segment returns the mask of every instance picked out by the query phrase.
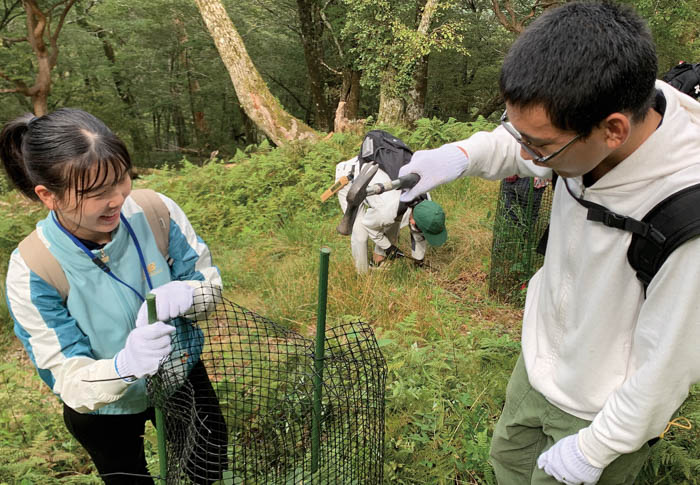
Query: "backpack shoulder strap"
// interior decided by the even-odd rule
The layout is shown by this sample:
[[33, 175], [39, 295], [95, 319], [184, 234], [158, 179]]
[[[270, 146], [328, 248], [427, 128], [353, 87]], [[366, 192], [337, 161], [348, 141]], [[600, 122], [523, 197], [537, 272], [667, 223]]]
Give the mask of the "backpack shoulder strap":
[[64, 272], [59, 263], [40, 238], [36, 230], [35, 230], [19, 243], [18, 248], [22, 257], [29, 268], [33, 272], [57, 290], [65, 302], [67, 298], [70, 287]]
[[663, 237], [651, 237], [634, 234], [628, 251], [628, 259], [631, 265], [646, 288], [666, 260], [674, 250], [687, 241], [700, 235], [700, 183], [674, 193], [662, 201], [649, 211], [642, 220]]
[[137, 189], [131, 191], [131, 196], [134, 200], [143, 210], [152, 232], [156, 241], [157, 247], [166, 260], [169, 260], [169, 226], [170, 216], [168, 208], [157, 193], [150, 189]]

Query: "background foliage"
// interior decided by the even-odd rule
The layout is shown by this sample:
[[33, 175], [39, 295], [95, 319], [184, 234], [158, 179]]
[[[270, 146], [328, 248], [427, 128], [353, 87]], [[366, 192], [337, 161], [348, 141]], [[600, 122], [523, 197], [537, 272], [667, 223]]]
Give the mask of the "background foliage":
[[[78, 3], [71, 9], [58, 41], [59, 53], [56, 67], [51, 73], [52, 87], [48, 109], [64, 106], [80, 107], [98, 116], [127, 141], [139, 166], [152, 166], [179, 162], [183, 155], [198, 165], [216, 150], [223, 157], [233, 156], [237, 151], [264, 139], [241, 110], [227, 72], [192, 0], [154, 0], [147, 2], [93, 0]], [[398, 85], [407, 85], [418, 58], [427, 55], [428, 69], [425, 116], [470, 121], [496, 113], [499, 105], [497, 80], [500, 63], [514, 36], [499, 23], [490, 0], [440, 0], [427, 36], [415, 32], [415, 22], [425, 0], [402, 1], [332, 0], [308, 0], [321, 9], [319, 42], [322, 88], [329, 110], [334, 110], [341, 96], [343, 70], [352, 68], [360, 72], [362, 85], [358, 118], [376, 118], [383, 72], [392, 67]], [[275, 96], [291, 114], [310, 123], [315, 123], [301, 34], [298, 2], [291, 0], [223, 0], [255, 64]], [[634, 5], [649, 21], [658, 45], [660, 76], [680, 60], [700, 60], [700, 11], [695, 0], [622, 0]], [[31, 85], [36, 74], [36, 59], [27, 42], [19, 41], [27, 35], [21, 1], [5, 1], [0, 8], [0, 124], [32, 108], [28, 97], [4, 91], [15, 86], [13, 79]], [[499, 0], [498, 5], [512, 4], [517, 20], [523, 20], [536, 0]], [[44, 8], [55, 3], [39, 0], [38, 5]]]

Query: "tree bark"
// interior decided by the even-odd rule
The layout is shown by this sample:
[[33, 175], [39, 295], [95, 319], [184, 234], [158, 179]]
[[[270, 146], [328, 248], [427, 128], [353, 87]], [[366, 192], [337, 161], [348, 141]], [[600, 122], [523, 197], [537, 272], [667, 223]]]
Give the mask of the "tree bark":
[[200, 88], [198, 80], [192, 76], [194, 69], [190, 55], [190, 50], [186, 45], [189, 39], [182, 19], [175, 17], [173, 20], [178, 39], [179, 49], [179, 61], [181, 68], [185, 70], [187, 81], [190, 109], [196, 142], [200, 144], [206, 140], [209, 130], [204, 111], [204, 107], [199, 94]]
[[339, 102], [345, 102], [344, 114], [347, 119], [354, 120], [358, 117], [361, 94], [361, 88], [360, 81], [362, 72], [348, 67], [343, 72], [343, 76], [341, 90], [341, 94]]
[[310, 139], [316, 140], [319, 136], [311, 127], [287, 113], [281, 105], [271, 93], [248, 55], [241, 37], [236, 30], [220, 0], [195, 0], [204, 21], [213, 39], [224, 64], [228, 71], [238, 98], [245, 112], [262, 131], [278, 146], [297, 140]]
[[397, 92], [396, 83], [396, 77], [397, 73], [395, 68], [389, 67], [384, 71], [380, 88], [380, 96], [378, 118], [378, 122], [382, 124], [397, 125], [401, 125], [405, 124], [405, 113], [406, 103]]
[[316, 0], [297, 0], [298, 12], [301, 29], [301, 37], [310, 85], [316, 127], [325, 131], [329, 130], [330, 120], [328, 106], [325, 98], [323, 77], [320, 69], [323, 59], [323, 51], [321, 45], [321, 37], [323, 32], [320, 14], [320, 8]]

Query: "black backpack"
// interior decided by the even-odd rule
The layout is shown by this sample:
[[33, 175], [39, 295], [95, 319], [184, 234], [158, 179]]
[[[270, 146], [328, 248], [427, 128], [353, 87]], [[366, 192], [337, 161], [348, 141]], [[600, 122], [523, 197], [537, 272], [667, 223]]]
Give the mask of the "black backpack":
[[694, 64], [682, 62], [675, 66], [664, 75], [662, 79], [669, 84], [680, 91], [696, 99], [700, 99], [700, 63]]
[[409, 162], [413, 153], [411, 149], [401, 140], [388, 132], [381, 130], [372, 130], [367, 133], [363, 140], [358, 157], [361, 168], [364, 163], [375, 161], [379, 166], [379, 168], [388, 174], [391, 180], [397, 179], [401, 167]]
[[[365, 163], [373, 161], [377, 163], [380, 169], [387, 173], [391, 180], [396, 180], [399, 176], [399, 172], [400, 168], [411, 160], [413, 153], [411, 149], [401, 140], [393, 135], [383, 130], [372, 130], [367, 133], [363, 140], [358, 157], [360, 168]], [[397, 220], [402, 217], [408, 207], [413, 207], [424, 200], [428, 200], [427, 194], [422, 194], [409, 203], [400, 202], [397, 214]]]
[[[640, 220], [618, 214], [601, 205], [577, 197], [573, 194], [564, 180], [564, 184], [570, 193], [580, 204], [588, 209], [587, 220], [602, 223], [609, 227], [633, 232], [632, 240], [628, 249], [627, 258], [637, 277], [644, 287], [645, 296], [648, 285], [671, 253], [685, 242], [700, 235], [700, 184], [693, 185], [672, 194], [655, 206]], [[546, 250], [546, 241], [541, 240], [538, 252]]]

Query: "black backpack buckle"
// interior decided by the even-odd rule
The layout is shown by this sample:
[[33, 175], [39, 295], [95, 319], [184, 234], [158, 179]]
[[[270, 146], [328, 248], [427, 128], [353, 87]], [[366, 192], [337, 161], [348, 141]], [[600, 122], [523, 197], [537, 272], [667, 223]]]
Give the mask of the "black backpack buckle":
[[627, 217], [609, 211], [604, 214], [603, 222], [602, 220], [603, 224], [609, 227], [621, 229], [625, 229], [626, 225], [625, 224]]
[[666, 241], [666, 236], [654, 227], [651, 225], [649, 225], [649, 229], [647, 237], [660, 246], [662, 246]]

